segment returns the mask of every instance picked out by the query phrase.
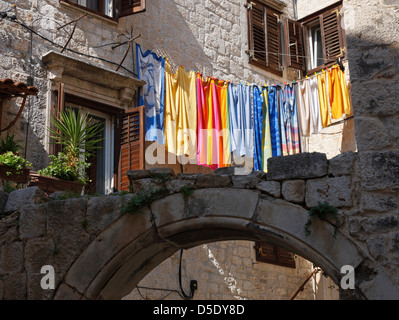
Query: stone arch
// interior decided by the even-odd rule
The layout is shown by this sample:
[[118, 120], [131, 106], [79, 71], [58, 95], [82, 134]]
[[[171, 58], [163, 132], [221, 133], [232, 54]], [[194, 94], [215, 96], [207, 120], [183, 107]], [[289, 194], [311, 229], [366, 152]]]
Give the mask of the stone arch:
[[[308, 217], [307, 210], [301, 206], [265, 195], [257, 190], [226, 188], [207, 188], [196, 190], [186, 200], [181, 193], [169, 195], [155, 201], [140, 214], [125, 214], [97, 236], [87, 247], [69, 269], [62, 284], [57, 288], [55, 299], [71, 298], [96, 299], [119, 299], [131, 292], [141, 279], [157, 265], [181, 248], [190, 248], [200, 244], [221, 240], [264, 240], [289, 249], [320, 266], [336, 283], [340, 283], [340, 270], [343, 265], [351, 265], [357, 269], [365, 260], [366, 256], [354, 242], [340, 231], [333, 238], [334, 228], [329, 222], [319, 220], [312, 224], [312, 234], [306, 237], [304, 227]], [[374, 298], [373, 292], [364, 292], [358, 288], [360, 293], [366, 298]]]

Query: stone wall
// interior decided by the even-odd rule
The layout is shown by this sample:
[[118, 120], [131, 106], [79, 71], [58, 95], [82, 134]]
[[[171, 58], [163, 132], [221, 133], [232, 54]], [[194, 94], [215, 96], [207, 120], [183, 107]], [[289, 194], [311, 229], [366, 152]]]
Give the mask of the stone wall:
[[[249, 175], [234, 175], [234, 168], [221, 168], [210, 174], [181, 174], [176, 177], [171, 169], [156, 169], [128, 172], [135, 194], [120, 194], [98, 197], [86, 196], [64, 200], [62, 195], [56, 194], [48, 198], [37, 186], [15, 191], [8, 195], [2, 194], [2, 217], [0, 221], [0, 293], [3, 299], [68, 299], [93, 298], [116, 299], [126, 296], [142, 278], [161, 262], [182, 248], [189, 248], [216, 241], [237, 239], [268, 242], [285, 248], [320, 266], [337, 284], [340, 280], [340, 270], [343, 265], [352, 265], [355, 270], [357, 290], [344, 291], [344, 297], [380, 299], [399, 297], [399, 279], [397, 254], [399, 226], [398, 217], [397, 174], [389, 170], [395, 165], [393, 155], [348, 152], [328, 160], [324, 154], [313, 153], [271, 158], [268, 162], [268, 173], [254, 172]], [[333, 219], [312, 219], [311, 235], [306, 235], [304, 228], [309, 218], [308, 209], [324, 201], [337, 208], [339, 223]], [[57, 284], [55, 292], [43, 290], [39, 287], [40, 269], [46, 263], [55, 267]], [[134, 196], [134, 201], [128, 212], [121, 210]], [[392, 188], [391, 192], [375, 192], [383, 187]], [[243, 286], [250, 272], [242, 273]], [[144, 189], [150, 197], [142, 198]], [[239, 250], [239, 243], [232, 250]], [[199, 273], [206, 278], [208, 273]]]
[[352, 84], [352, 99], [354, 107], [356, 139], [359, 151], [391, 150], [398, 151], [399, 145], [399, 133], [398, 129], [399, 115], [397, 106], [399, 87], [398, 75], [399, 65], [398, 61], [399, 39], [399, 3], [394, 0], [369, 0], [365, 1], [351, 0], [344, 0], [345, 22], [348, 50], [349, 66]]

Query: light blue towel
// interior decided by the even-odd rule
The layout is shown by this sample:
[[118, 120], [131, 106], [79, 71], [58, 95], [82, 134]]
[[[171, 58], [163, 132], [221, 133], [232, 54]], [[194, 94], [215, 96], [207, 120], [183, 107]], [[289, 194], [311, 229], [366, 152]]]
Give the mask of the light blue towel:
[[140, 88], [138, 102], [139, 106], [144, 105], [145, 111], [145, 141], [156, 141], [161, 144], [165, 144], [164, 133], [164, 85], [165, 63], [165, 59], [156, 55], [156, 54], [149, 50], [143, 53], [140, 45], [136, 43], [137, 70], [139, 79], [146, 81], [146, 84]]
[[241, 156], [252, 157], [254, 156], [253, 131], [253, 124], [251, 102], [250, 86], [239, 83], [236, 88], [231, 83], [228, 88], [229, 97], [230, 117], [231, 150], [235, 156]]

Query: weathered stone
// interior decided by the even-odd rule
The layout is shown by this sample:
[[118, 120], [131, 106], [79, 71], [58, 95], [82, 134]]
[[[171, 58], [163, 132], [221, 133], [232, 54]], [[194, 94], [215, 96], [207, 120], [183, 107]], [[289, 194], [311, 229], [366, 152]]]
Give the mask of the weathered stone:
[[301, 153], [295, 155], [287, 156], [273, 157], [268, 159], [268, 166], [267, 179], [280, 181], [285, 180], [306, 179], [322, 177], [327, 175], [328, 171], [327, 158], [325, 154], [317, 153]]
[[0, 215], [2, 214], [6, 205], [8, 198], [9, 194], [1, 190], [0, 191]]
[[359, 153], [360, 173], [362, 184], [362, 188], [366, 190], [393, 189], [399, 189], [399, 152], [392, 152], [363, 152]]
[[388, 261], [385, 255], [386, 255], [386, 247], [385, 240], [384, 236], [378, 236], [370, 238], [369, 238], [365, 241], [369, 249], [370, 254], [383, 265], [387, 264]]
[[72, 288], [64, 283], [62, 283], [56, 293], [54, 298], [57, 300], [79, 300], [83, 297], [82, 296], [77, 290]]
[[290, 180], [288, 181], [284, 181], [282, 184], [282, 194], [285, 200], [295, 203], [300, 203], [304, 202], [305, 196], [305, 181], [303, 180]]
[[100, 197], [94, 197], [89, 199], [87, 205], [86, 219], [87, 223], [84, 227], [88, 232], [96, 235], [105, 229], [111, 224], [117, 220], [121, 215], [120, 209], [122, 202], [122, 196], [102, 196]]
[[88, 243], [90, 237], [82, 225], [86, 218], [86, 199], [82, 198], [72, 198], [74, 199], [60, 200], [55, 200], [46, 204], [47, 218], [47, 234], [54, 238], [55, 259], [58, 272], [66, 271], [83, 249]]
[[165, 188], [165, 181], [153, 179], [151, 178], [145, 178], [147, 179], [143, 179], [133, 180], [132, 182], [133, 192], [146, 191], [150, 192], [155, 192], [163, 188]]
[[14, 212], [14, 213], [5, 217], [0, 219], [0, 243], [4, 241], [8, 241], [10, 239], [17, 239], [18, 237], [18, 228], [19, 216], [19, 212]]
[[20, 273], [16, 274], [8, 274], [4, 281], [4, 299], [7, 300], [25, 300], [26, 298], [26, 274], [24, 273]]
[[312, 179], [307, 181], [306, 186], [306, 194], [305, 198], [307, 207], [317, 206], [319, 202], [327, 202], [331, 205], [338, 208], [341, 207], [350, 207], [352, 204], [352, 195], [353, 191], [352, 189], [351, 178], [348, 176], [342, 176], [340, 177], [330, 178]]
[[25, 239], [30, 238], [41, 237], [45, 235], [46, 231], [46, 226], [47, 218], [46, 214], [45, 205], [41, 204], [30, 204], [23, 206], [20, 212], [19, 225], [20, 239]]
[[381, 120], [377, 118], [355, 118], [355, 124], [356, 140], [359, 151], [380, 150], [390, 146], [392, 143], [387, 128]]
[[183, 180], [191, 180], [196, 181], [198, 179], [198, 175], [200, 174], [183, 173], [179, 173], [177, 176], [178, 179]]
[[357, 154], [353, 152], [346, 152], [344, 153], [339, 155], [329, 160], [328, 165], [329, 163], [328, 172], [329, 174], [333, 176], [337, 176], [348, 175], [354, 174], [355, 167], [355, 163], [357, 159]]
[[267, 174], [261, 171], [253, 171], [251, 174], [247, 175], [232, 175], [231, 178], [233, 183], [233, 187], [236, 188], [240, 188], [255, 189], [257, 184], [259, 184], [261, 181], [265, 179], [266, 175]]
[[361, 201], [363, 210], [367, 211], [386, 212], [398, 209], [398, 203], [395, 195], [391, 194], [382, 194], [367, 192], [363, 192], [361, 196]]
[[22, 242], [16, 241], [17, 242], [12, 242], [5, 245], [1, 247], [0, 256], [0, 271], [3, 273], [18, 273], [23, 271], [24, 258], [23, 257], [23, 249]]
[[25, 262], [25, 269], [29, 274], [40, 273], [41, 268], [45, 265], [54, 265], [54, 258], [56, 254], [54, 242], [52, 238], [38, 238], [36, 239], [29, 239], [26, 244], [25, 249], [25, 256], [24, 254]]
[[133, 180], [144, 179], [151, 177], [150, 176], [149, 170], [127, 170], [127, 172], [126, 173], [131, 184]]
[[39, 187], [34, 186], [23, 189], [12, 191], [9, 195], [8, 200], [4, 209], [4, 212], [20, 211], [23, 206], [27, 204], [42, 203], [46, 202], [48, 198], [44, 192]]
[[392, 215], [390, 216], [374, 218], [363, 218], [360, 223], [361, 223], [361, 227], [364, 231], [369, 232], [382, 233], [389, 232], [395, 230], [399, 227], [399, 220], [397, 216]]
[[149, 169], [149, 172], [150, 176], [162, 175], [169, 176], [174, 176], [175, 174], [173, 169], [168, 167], [162, 167], [160, 168], [153, 168]]
[[279, 198], [281, 195], [281, 187], [279, 182], [275, 181], [263, 181], [258, 184], [257, 184], [256, 188], [260, 190], [263, 193]]
[[166, 187], [170, 193], [173, 193], [180, 192], [181, 188], [184, 187], [191, 187], [194, 185], [195, 181], [185, 180], [180, 180], [176, 179], [178, 180], [171, 180], [167, 182], [166, 183]]
[[197, 181], [195, 185], [197, 189], [198, 188], [214, 188], [225, 187], [229, 186], [231, 182], [230, 180], [230, 176], [225, 175], [205, 174], [200, 174], [202, 175], [198, 175]]

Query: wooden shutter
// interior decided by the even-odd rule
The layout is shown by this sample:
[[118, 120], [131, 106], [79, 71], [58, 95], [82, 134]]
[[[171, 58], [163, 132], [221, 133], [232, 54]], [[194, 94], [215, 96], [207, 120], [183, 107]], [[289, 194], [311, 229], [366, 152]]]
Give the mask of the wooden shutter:
[[345, 55], [345, 48], [341, 25], [340, 7], [329, 10], [319, 16], [320, 22], [323, 48], [324, 52], [325, 64], [336, 63], [338, 58], [343, 58]]
[[143, 12], [146, 10], [146, 0], [119, 0], [119, 17], [122, 17], [138, 13]]
[[123, 114], [121, 121], [120, 145], [119, 168], [119, 190], [128, 190], [129, 186], [129, 181], [126, 172], [129, 170], [137, 170], [144, 169], [144, 107], [142, 106], [129, 110]]
[[281, 55], [281, 35], [280, 16], [277, 11], [275, 11], [269, 8], [266, 8], [266, 19], [267, 25], [266, 23], [267, 33], [266, 31], [267, 39], [267, 65], [271, 70], [276, 71], [277, 74], [282, 75], [281, 68], [281, 60], [282, 62]]
[[303, 31], [301, 23], [288, 19], [287, 18], [286, 29], [286, 50], [288, 66], [297, 69], [301, 70], [305, 70], [305, 54], [303, 38]]
[[256, 254], [256, 261], [263, 262], [283, 266], [292, 268], [296, 267], [295, 263], [294, 254], [283, 248], [278, 247], [267, 243], [260, 242], [256, 242], [255, 246]]
[[259, 2], [247, 0], [246, 6], [248, 13], [248, 27], [249, 49], [249, 62], [263, 68], [268, 71], [281, 76], [282, 75], [281, 66], [281, 39], [280, 14], [276, 11], [266, 6]]

